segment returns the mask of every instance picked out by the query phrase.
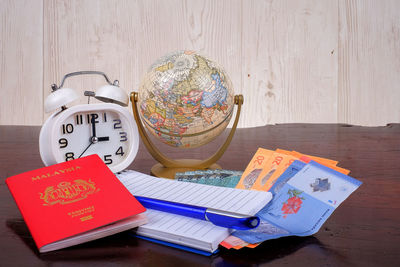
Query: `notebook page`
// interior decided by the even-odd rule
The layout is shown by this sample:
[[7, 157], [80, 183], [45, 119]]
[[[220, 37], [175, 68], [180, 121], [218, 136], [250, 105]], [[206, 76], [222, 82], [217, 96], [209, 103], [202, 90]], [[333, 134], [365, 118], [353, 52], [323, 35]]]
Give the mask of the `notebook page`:
[[[124, 185], [133, 195], [153, 198], [212, 208], [244, 214], [254, 215], [271, 200], [272, 196], [269, 192], [254, 191], [220, 187], [207, 185], [183, 182], [173, 180], [156, 178], [139, 172], [129, 170], [116, 175]], [[209, 251], [213, 251], [217, 249], [219, 243], [230, 234], [230, 230], [226, 228], [216, 226], [209, 222], [164, 212], [148, 209], [147, 214], [149, 221], [146, 225], [139, 227], [137, 231], [138, 234], [178, 244]]]

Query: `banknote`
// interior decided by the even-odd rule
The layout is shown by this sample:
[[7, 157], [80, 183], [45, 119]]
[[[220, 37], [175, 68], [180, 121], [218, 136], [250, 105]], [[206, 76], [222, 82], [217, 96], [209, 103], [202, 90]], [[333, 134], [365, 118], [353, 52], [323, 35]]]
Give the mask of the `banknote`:
[[276, 181], [269, 191], [273, 194], [273, 199], [262, 210], [257, 213], [261, 220], [260, 224], [257, 228], [246, 231], [235, 231], [232, 235], [248, 243], [257, 243], [276, 238], [287, 236], [304, 236], [311, 235], [317, 232], [337, 207], [362, 184], [360, 181], [313, 161], [307, 164], [300, 161], [294, 161]]
[[274, 152], [264, 165], [263, 169], [251, 188], [253, 190], [268, 191], [272, 186], [276, 180], [297, 158], [291, 155], [281, 154], [283, 153]]
[[175, 179], [181, 181], [197, 183], [226, 187], [234, 188], [239, 181], [243, 173], [242, 171], [226, 170], [221, 170], [216, 170], [192, 171], [177, 173], [176, 172]]
[[258, 243], [252, 244], [248, 243], [241, 239], [232, 235], [231, 235], [224, 240], [219, 244], [228, 249], [240, 249], [246, 247], [250, 248], [254, 248], [261, 244], [262, 243]]
[[[329, 163], [323, 162], [322, 162], [317, 159], [318, 160], [313, 160], [315, 161], [330, 168], [342, 173], [346, 175], [348, 175], [350, 172], [350, 170], [342, 168], [338, 166], [334, 165], [330, 165]], [[306, 155], [304, 155], [299, 158], [299, 159], [304, 162], [309, 163], [313, 158]]]
[[350, 170], [342, 168], [338, 166], [337, 167], [338, 161], [326, 158], [309, 155], [304, 154], [296, 151], [290, 151], [277, 148], [275, 151], [283, 154], [295, 156], [298, 159], [302, 161], [307, 163], [311, 161], [311, 160], [316, 161], [316, 162], [326, 166], [344, 174], [347, 175], [350, 173]]
[[244, 247], [249, 244], [248, 243], [239, 238], [232, 235], [230, 235], [230, 236], [223, 240], [220, 244], [221, 245], [228, 249], [230, 249], [236, 247]]
[[274, 152], [274, 151], [261, 148], [259, 148], [246, 168], [239, 182], [236, 187], [236, 188], [245, 189], [250, 189], [253, 185], [256, 180], [259, 176], [261, 172], [264, 167], [264, 165], [270, 157]]
[[305, 157], [310, 158], [310, 159], [323, 165], [330, 166], [328, 167], [336, 166], [338, 163], [338, 161], [326, 158], [320, 157], [315, 156], [311, 155], [304, 154], [293, 150], [294, 151], [290, 151], [290, 154], [300, 159], [300, 158], [304, 156]]
[[203, 177], [208, 178], [218, 177], [222, 178], [230, 176], [233, 174], [242, 173], [242, 172], [233, 171], [229, 170], [223, 170], [217, 169], [215, 170], [205, 170], [193, 171], [181, 172], [177, 172], [175, 175], [175, 179], [198, 179]]

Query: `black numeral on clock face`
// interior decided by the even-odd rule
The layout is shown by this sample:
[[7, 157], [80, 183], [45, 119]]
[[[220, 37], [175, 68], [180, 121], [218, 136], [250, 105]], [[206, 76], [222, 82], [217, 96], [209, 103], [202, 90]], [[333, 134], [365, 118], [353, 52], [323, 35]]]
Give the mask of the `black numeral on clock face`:
[[75, 159], [74, 158], [74, 153], [73, 152], [69, 152], [65, 154], [66, 159], [64, 160], [67, 161]]
[[124, 142], [127, 141], [127, 133], [125, 132], [119, 132], [120, 136], [120, 142]]
[[118, 155], [123, 156], [124, 154], [122, 146], [120, 146], [116, 152], [115, 154]]
[[122, 128], [121, 121], [120, 119], [115, 119], [113, 120], [114, 122], [114, 129], [121, 129]]
[[62, 139], [59, 139], [60, 148], [64, 148], [68, 146], [68, 140], [64, 138], [60, 138]]
[[104, 163], [108, 165], [113, 163], [112, 158], [111, 160], [112, 155], [104, 155]]
[[99, 121], [97, 120], [99, 116], [97, 115], [99, 114], [94, 113], [92, 114], [91, 115], [91, 122], [94, 123], [99, 123]]
[[76, 125], [84, 124], [83, 123], [83, 118], [82, 114], [78, 114], [77, 116], [76, 114]]
[[93, 122], [94, 123], [99, 123], [99, 121], [97, 120], [99, 117], [99, 115], [95, 113], [90, 113], [92, 114], [88, 114], [86, 115], [87, 119], [87, 123], [90, 124]]
[[63, 124], [62, 126], [62, 130], [63, 134], [70, 133], [72, 133], [74, 129], [73, 125], [69, 123], [70, 124], [65, 124], [67, 125]]

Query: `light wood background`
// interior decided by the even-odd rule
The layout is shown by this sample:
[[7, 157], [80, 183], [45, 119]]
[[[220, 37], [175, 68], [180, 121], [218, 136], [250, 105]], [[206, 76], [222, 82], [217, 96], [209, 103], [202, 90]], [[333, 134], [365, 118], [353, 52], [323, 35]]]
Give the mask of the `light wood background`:
[[[43, 109], [44, 98], [49, 94], [51, 83], [59, 83], [64, 74], [80, 70], [103, 70], [112, 80], [118, 79], [127, 92], [137, 89], [141, 78], [150, 64], [156, 59], [168, 52], [184, 49], [196, 50], [223, 65], [232, 79], [236, 94], [244, 94], [245, 101], [239, 127], [250, 127], [276, 123], [346, 123], [360, 125], [383, 125], [400, 120], [400, 0], [298, 0], [276, 1], [250, 0], [209, 0], [205, 1], [187, 0], [112, 0], [0, 0], [1, 39], [0, 84], [0, 125], [41, 125], [48, 116]], [[68, 78], [66, 86], [81, 90], [94, 90], [105, 83], [102, 77]]]

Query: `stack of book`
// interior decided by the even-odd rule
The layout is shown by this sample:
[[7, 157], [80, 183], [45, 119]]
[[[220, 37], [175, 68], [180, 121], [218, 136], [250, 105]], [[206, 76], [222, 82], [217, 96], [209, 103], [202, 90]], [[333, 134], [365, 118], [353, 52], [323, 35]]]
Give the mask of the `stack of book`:
[[[131, 170], [127, 170], [116, 175], [122, 183], [134, 196], [150, 198], [169, 202], [180, 203], [209, 208], [227, 212], [249, 215], [254, 215], [264, 207], [272, 198], [272, 194], [268, 192], [254, 191], [179, 181], [155, 177]], [[139, 237], [155, 242], [189, 251], [195, 252], [204, 255], [210, 255], [217, 252], [219, 244], [231, 234], [234, 230], [224, 227], [218, 226], [209, 221], [189, 217], [176, 214], [170, 212], [151, 209], [149, 208], [146, 213], [148, 218], [148, 223], [137, 228], [133, 233]]]

